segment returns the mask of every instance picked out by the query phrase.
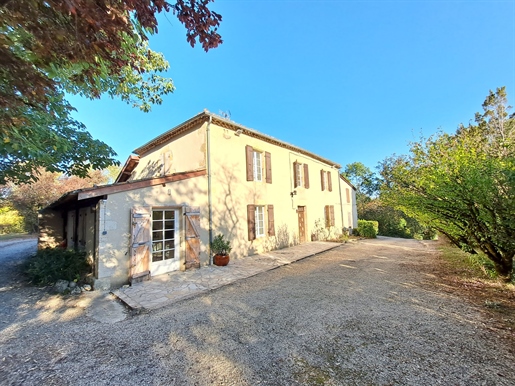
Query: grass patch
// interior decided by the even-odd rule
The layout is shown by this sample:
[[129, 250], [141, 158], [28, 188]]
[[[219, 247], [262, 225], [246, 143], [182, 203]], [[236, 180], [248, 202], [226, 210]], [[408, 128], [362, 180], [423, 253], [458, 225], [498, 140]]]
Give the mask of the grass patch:
[[473, 255], [463, 251], [456, 247], [451, 245], [440, 245], [439, 249], [442, 257], [457, 273], [465, 274], [467, 276], [480, 278], [497, 279], [498, 275], [495, 270], [493, 262], [484, 255], [480, 254]]

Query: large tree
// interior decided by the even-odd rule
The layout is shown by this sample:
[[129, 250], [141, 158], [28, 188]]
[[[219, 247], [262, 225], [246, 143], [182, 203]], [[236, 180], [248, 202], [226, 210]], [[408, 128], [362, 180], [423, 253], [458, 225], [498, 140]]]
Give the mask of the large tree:
[[208, 8], [209, 0], [178, 0], [174, 3], [159, 0], [0, 0], [0, 157], [0, 184], [7, 180], [25, 182], [38, 178], [31, 172], [41, 166], [50, 170], [85, 176], [90, 168], [103, 168], [114, 162], [115, 153], [109, 146], [92, 138], [81, 123], [71, 118], [72, 106], [65, 100], [65, 93], [77, 94], [90, 98], [97, 98], [106, 93], [113, 97], [118, 97], [148, 112], [152, 103], [161, 103], [162, 95], [172, 92], [174, 88], [171, 79], [157, 75], [169, 67], [163, 55], [150, 50], [147, 43], [148, 36], [158, 31], [157, 13], [172, 11], [186, 28], [187, 41], [193, 46], [198, 41], [206, 51], [219, 45], [222, 41], [217, 29], [222, 17]]
[[409, 155], [389, 158], [383, 161], [381, 172], [384, 182], [381, 193], [381, 199], [421, 221], [430, 225], [449, 237], [452, 242], [470, 252], [482, 252], [492, 260], [499, 274], [510, 278], [513, 272], [513, 258], [515, 254], [515, 225], [513, 221], [515, 214], [515, 120], [508, 115], [509, 108], [505, 88], [499, 88], [494, 92], [490, 92], [483, 105], [483, 113], [476, 113], [475, 122], [465, 126], [461, 125], [454, 134], [441, 133], [412, 144]]

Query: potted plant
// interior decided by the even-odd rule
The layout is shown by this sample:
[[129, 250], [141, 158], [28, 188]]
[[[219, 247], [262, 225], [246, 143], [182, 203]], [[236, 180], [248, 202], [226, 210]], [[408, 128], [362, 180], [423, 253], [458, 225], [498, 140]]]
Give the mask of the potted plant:
[[220, 234], [215, 237], [210, 246], [211, 248], [211, 252], [214, 254], [213, 259], [213, 263], [218, 266], [226, 266], [229, 261], [229, 253], [232, 249], [229, 241], [224, 239], [224, 234]]

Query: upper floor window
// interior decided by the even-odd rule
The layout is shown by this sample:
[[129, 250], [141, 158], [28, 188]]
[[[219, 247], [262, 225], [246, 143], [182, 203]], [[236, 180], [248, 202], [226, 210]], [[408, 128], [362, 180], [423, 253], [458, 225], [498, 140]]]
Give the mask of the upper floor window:
[[308, 166], [307, 164], [303, 164], [295, 161], [293, 164], [294, 180], [294, 188], [299, 187], [309, 188], [309, 173]]
[[326, 190], [328, 191], [332, 191], [332, 184], [331, 173], [328, 171], [321, 170], [321, 187], [322, 191]]
[[253, 180], [256, 181], [262, 181], [262, 153], [254, 150], [253, 153]]
[[[263, 173], [267, 184], [268, 183], [272, 183], [272, 175], [271, 154], [268, 152], [264, 152], [260, 150], [255, 149], [251, 146], [247, 145], [246, 148], [246, 181], [263, 181]], [[264, 166], [263, 163], [263, 158], [264, 160]]]

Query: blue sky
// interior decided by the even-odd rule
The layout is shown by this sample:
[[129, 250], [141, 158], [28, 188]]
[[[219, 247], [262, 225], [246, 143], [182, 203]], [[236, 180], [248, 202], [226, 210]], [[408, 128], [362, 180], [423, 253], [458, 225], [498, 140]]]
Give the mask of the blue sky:
[[79, 111], [74, 115], [87, 126], [92, 135], [114, 147], [122, 164], [134, 149], [206, 108], [215, 113], [230, 111], [232, 120], [330, 159], [342, 165], [359, 161], [373, 169], [385, 156], [408, 153], [408, 142], [441, 130], [452, 133], [460, 123], [468, 124], [490, 90], [506, 85], [509, 99], [515, 104], [515, 1], [306, 1], [218, 0], [210, 7], [223, 16], [220, 32], [225, 42], [221, 46], [206, 53], [199, 46], [192, 49], [185, 39], [185, 30], [173, 15], [160, 16], [159, 33], [150, 39], [151, 48], [164, 53], [171, 66], [168, 74], [174, 81], [177, 90], [149, 113], [143, 113], [122, 102], [105, 97], [94, 102], [71, 96], [70, 101]]

